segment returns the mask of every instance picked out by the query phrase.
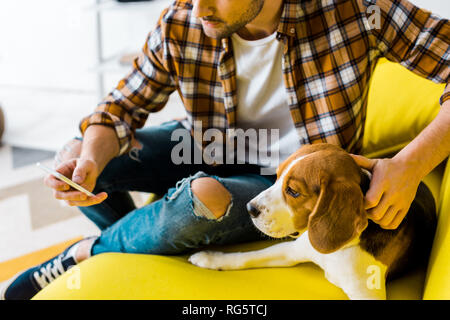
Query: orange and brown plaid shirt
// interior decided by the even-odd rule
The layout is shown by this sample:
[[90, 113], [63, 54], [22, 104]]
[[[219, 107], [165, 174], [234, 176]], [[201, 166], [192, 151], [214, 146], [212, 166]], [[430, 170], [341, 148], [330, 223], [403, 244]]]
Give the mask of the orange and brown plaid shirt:
[[[361, 149], [370, 79], [379, 58], [384, 57], [400, 64], [419, 75], [440, 83], [448, 83], [450, 71], [450, 24], [448, 20], [440, 18], [425, 10], [420, 9], [405, 0], [286, 0], [277, 32], [277, 39], [283, 43], [282, 68], [289, 108], [301, 144], [324, 142], [336, 144], [351, 152], [357, 152]], [[236, 128], [237, 93], [236, 82], [236, 70], [231, 39], [212, 39], [203, 33], [201, 23], [192, 13], [191, 0], [178, 0], [163, 12], [155, 29], [149, 34], [141, 55], [134, 62], [133, 69], [99, 105], [94, 113], [81, 121], [80, 128], [83, 133], [90, 124], [101, 124], [114, 127], [120, 144], [120, 155], [131, 149], [131, 140], [135, 129], [143, 127], [150, 112], [157, 112], [163, 108], [172, 92], [178, 91], [187, 112], [187, 126], [193, 132], [200, 123], [203, 131], [213, 127], [227, 133]], [[377, 6], [381, 14], [378, 27], [373, 6]], [[441, 103], [450, 98], [447, 93], [441, 97]]]

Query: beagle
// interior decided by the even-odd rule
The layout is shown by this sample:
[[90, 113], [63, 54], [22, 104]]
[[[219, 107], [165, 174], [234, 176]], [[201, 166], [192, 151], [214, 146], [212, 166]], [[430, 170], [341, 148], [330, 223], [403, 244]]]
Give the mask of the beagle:
[[246, 205], [255, 226], [266, 235], [275, 238], [295, 237], [295, 241], [286, 241], [261, 250], [249, 252], [225, 253], [210, 251], [201, 251], [191, 256], [188, 261], [201, 267], [219, 270], [231, 270], [264, 267], [282, 267], [293, 266], [302, 262], [313, 262], [323, 269], [328, 280], [343, 290], [350, 299], [386, 299], [385, 282], [422, 263], [427, 263], [436, 227], [436, 211], [434, 198], [424, 183], [420, 184], [414, 200], [405, 218], [396, 230], [386, 230], [368, 219], [363, 204], [364, 194], [370, 185], [370, 173], [362, 171], [350, 155], [338, 146], [327, 144], [313, 144], [302, 147], [279, 166], [275, 184], [258, 195]]

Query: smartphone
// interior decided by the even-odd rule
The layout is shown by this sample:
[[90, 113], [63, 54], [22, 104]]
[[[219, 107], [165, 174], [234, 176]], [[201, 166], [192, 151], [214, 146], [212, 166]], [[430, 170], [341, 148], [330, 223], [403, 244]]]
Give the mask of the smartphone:
[[68, 184], [75, 189], [86, 194], [87, 195], [91, 197], [92, 197], [96, 196], [81, 186], [71, 180], [58, 172], [38, 162], [37, 164], [36, 162], [37, 167], [52, 175], [62, 181]]

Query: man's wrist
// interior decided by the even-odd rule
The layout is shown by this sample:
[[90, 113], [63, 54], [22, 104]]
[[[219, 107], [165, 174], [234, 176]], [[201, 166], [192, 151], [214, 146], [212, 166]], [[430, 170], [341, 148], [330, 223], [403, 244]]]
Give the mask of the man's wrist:
[[82, 147], [81, 155], [82, 157], [91, 159], [99, 163], [101, 163], [103, 159], [101, 158], [106, 158], [108, 161], [115, 157], [119, 154], [119, 142], [116, 135], [114, 128], [106, 126], [100, 125], [91, 125], [85, 132]]
[[83, 150], [82, 151], [79, 160], [80, 161], [87, 161], [92, 162], [95, 166], [98, 172], [99, 175], [113, 157], [109, 156], [108, 157], [106, 153], [98, 152], [92, 152], [92, 148], [87, 148]]
[[392, 159], [396, 164], [399, 168], [403, 168], [404, 172], [405, 172], [409, 175], [413, 181], [414, 179], [418, 183], [429, 173], [427, 168], [424, 162], [411, 156], [407, 154], [402, 154], [404, 153], [400, 152], [396, 155]]

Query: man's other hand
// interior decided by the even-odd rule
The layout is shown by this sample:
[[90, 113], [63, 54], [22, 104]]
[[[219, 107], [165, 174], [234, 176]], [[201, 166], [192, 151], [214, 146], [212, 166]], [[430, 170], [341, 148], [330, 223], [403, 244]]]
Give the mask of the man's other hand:
[[366, 194], [364, 204], [369, 218], [385, 229], [396, 229], [400, 224], [406, 215], [416, 194], [420, 181], [416, 171], [413, 166], [393, 159], [371, 159], [358, 155], [351, 154], [352, 157], [359, 166], [372, 172], [372, 177], [369, 189]]

